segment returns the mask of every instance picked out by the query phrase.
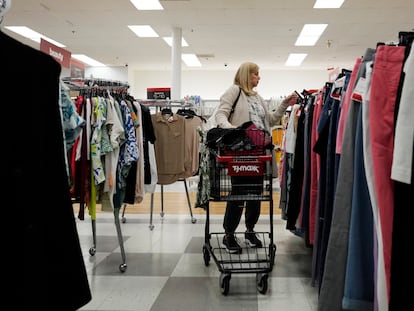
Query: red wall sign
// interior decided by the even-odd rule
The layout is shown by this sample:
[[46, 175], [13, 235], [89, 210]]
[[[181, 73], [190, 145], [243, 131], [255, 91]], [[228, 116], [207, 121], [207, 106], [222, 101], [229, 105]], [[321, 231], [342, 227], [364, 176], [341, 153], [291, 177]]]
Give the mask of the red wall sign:
[[62, 67], [69, 68], [70, 68], [71, 52], [70, 52], [59, 47], [41, 38], [40, 45], [40, 50], [45, 53], [51, 56], [55, 59], [60, 63]]

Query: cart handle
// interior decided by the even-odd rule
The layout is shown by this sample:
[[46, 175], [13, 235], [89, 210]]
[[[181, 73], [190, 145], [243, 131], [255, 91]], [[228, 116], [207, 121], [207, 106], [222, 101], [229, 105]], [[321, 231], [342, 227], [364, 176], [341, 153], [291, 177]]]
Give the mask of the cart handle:
[[237, 159], [241, 159], [253, 161], [268, 162], [272, 160], [272, 155], [263, 155], [252, 157], [242, 157], [244, 158], [239, 157], [229, 156], [225, 156], [217, 155], [217, 161], [221, 163], [231, 162], [232, 161], [236, 158]]

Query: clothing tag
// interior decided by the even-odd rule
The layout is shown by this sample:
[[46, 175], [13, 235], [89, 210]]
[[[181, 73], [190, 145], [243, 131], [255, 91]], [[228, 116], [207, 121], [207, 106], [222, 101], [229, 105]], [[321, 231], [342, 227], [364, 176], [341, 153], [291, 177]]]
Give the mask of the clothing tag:
[[365, 95], [367, 85], [366, 80], [364, 77], [360, 77], [354, 89], [352, 94], [351, 99], [360, 102], [362, 102], [363, 98], [364, 93]]
[[339, 100], [341, 99], [342, 91], [344, 86], [345, 80], [345, 76], [339, 78], [334, 81], [332, 89], [330, 94], [331, 98]]

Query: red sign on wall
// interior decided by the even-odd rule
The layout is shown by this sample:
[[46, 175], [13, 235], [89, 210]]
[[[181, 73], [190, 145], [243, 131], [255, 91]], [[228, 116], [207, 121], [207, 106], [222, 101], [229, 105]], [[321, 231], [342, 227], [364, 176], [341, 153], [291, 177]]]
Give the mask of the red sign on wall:
[[71, 52], [70, 52], [59, 47], [41, 38], [40, 45], [40, 51], [41, 51], [51, 56], [55, 59], [60, 63], [62, 67], [69, 68], [70, 68], [70, 66]]
[[169, 88], [147, 88], [147, 99], [170, 99], [171, 97], [171, 89]]

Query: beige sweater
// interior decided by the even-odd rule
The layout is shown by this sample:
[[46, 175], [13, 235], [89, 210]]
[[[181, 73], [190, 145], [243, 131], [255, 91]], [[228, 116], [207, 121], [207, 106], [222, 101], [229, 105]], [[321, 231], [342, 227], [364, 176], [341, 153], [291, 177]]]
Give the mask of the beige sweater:
[[[231, 119], [231, 124], [228, 119], [233, 104], [239, 93], [239, 88], [237, 85], [233, 85], [228, 88], [220, 98], [220, 102], [216, 113], [215, 118], [218, 127], [225, 128], [230, 128], [232, 125], [237, 127], [250, 120], [249, 113], [249, 108], [246, 94], [242, 90]], [[268, 106], [264, 99], [260, 96], [258, 96], [265, 111], [266, 116], [264, 123], [266, 128], [270, 133], [270, 128], [278, 123], [290, 103], [285, 100], [281, 101], [277, 107], [273, 111], [269, 111]]]

